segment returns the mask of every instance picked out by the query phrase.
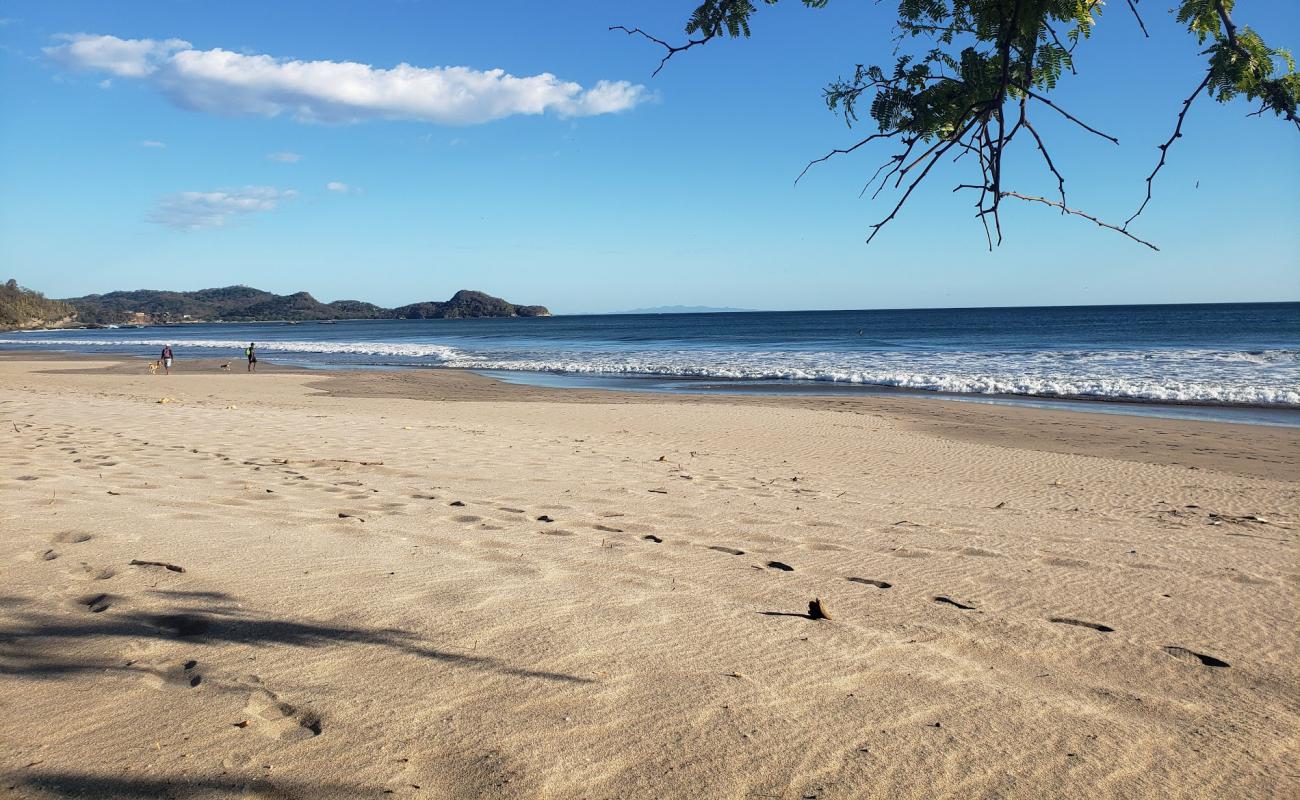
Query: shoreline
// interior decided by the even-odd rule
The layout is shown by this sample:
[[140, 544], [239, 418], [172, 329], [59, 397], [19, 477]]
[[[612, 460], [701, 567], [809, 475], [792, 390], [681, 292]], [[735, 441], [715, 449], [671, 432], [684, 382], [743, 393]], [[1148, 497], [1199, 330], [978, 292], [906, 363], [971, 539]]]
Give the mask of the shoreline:
[[[725, 396], [902, 397], [969, 403], [998, 404], [1086, 412], [1283, 427], [1300, 427], [1300, 406], [1282, 404], [1234, 403], [1188, 400], [1158, 400], [1130, 397], [1111, 397], [1092, 395], [1044, 395], [1001, 393], [950, 392], [909, 387], [829, 381], [788, 381], [631, 373], [571, 373], [483, 368], [411, 365], [319, 365], [287, 363], [277, 367], [325, 374], [359, 372], [399, 373], [424, 370], [469, 372], [512, 384], [533, 386], [541, 389], [588, 390], [637, 393], [721, 395]], [[61, 360], [115, 360], [149, 362], [149, 357], [132, 354], [49, 349], [0, 349], [0, 359]], [[242, 363], [241, 359], [220, 359], [203, 356], [184, 359], [185, 363], [200, 364], [230, 361]], [[275, 354], [266, 359], [268, 365], [280, 360]]]
[[[889, 416], [920, 432], [980, 444], [1202, 469], [1219, 469], [1257, 477], [1300, 478], [1300, 428], [1241, 423], [1223, 420], [1193, 420], [1131, 414], [1105, 414], [1062, 407], [985, 404], [899, 394], [806, 395], [794, 394], [652, 392], [585, 388], [557, 388], [502, 381], [467, 369], [317, 369], [260, 361], [257, 375], [291, 376], [308, 389], [336, 398], [407, 400], [426, 402], [461, 402], [550, 403], [564, 405], [712, 405], [833, 411], [861, 416]], [[120, 376], [179, 381], [246, 376], [244, 361], [232, 359], [229, 375], [218, 368], [226, 359], [188, 359], [178, 361], [172, 376], [150, 375], [145, 368], [150, 359], [127, 356], [101, 357], [0, 350], [0, 362], [32, 362], [47, 374]], [[134, 383], [132, 388], [158, 390], [162, 385]]]

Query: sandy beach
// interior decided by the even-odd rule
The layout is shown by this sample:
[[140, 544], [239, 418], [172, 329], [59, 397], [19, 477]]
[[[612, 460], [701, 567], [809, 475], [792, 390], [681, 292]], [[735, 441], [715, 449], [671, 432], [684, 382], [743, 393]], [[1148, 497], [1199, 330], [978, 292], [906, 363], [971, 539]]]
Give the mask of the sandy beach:
[[[521, 387], [455, 371], [325, 373], [268, 369], [256, 375], [183, 360], [172, 376], [151, 376], [140, 361], [43, 359], [12, 355], [0, 363], [0, 783], [13, 798], [970, 798], [974, 797], [1293, 798], [1300, 790], [1298, 637], [1300, 430], [898, 398], [673, 396]], [[817, 598], [831, 619], [808, 613]]]

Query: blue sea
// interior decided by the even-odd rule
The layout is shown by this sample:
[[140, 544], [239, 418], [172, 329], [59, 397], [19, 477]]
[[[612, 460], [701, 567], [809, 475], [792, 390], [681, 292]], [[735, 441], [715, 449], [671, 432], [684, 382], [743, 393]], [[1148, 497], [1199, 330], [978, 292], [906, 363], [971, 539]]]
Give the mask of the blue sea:
[[0, 334], [0, 347], [152, 356], [165, 344], [173, 345], [177, 356], [241, 358], [244, 345], [256, 341], [262, 359], [314, 368], [456, 368], [488, 372], [508, 380], [566, 386], [591, 386], [658, 391], [899, 392], [992, 402], [1110, 401], [1106, 410], [1141, 410], [1175, 416], [1237, 416], [1243, 421], [1293, 422], [1300, 417], [1300, 303], [1236, 304], [557, 316], [548, 318], [339, 322], [335, 324], [231, 323]]

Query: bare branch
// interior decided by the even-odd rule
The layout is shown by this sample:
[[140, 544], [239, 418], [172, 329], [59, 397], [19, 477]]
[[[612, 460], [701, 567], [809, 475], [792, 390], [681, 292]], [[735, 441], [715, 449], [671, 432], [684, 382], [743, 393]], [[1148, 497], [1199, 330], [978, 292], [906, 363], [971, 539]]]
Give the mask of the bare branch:
[[1055, 166], [1040, 136], [1026, 118], [1024, 125], [1034, 138], [1040, 150], [1049, 169], [1057, 179], [1063, 209], [1062, 213], [1065, 213], [1064, 208], [1066, 202], [1065, 183], [1064, 179]]
[[688, 40], [686, 44], [678, 46], [671, 45], [665, 41], [651, 35], [639, 28], [628, 28], [622, 24], [608, 27], [609, 31], [621, 30], [630, 36], [639, 35], [665, 48], [667, 52], [650, 76], [655, 77], [664, 67], [671, 57], [678, 53], [708, 42], [717, 35], [712, 33], [699, 39]]
[[[932, 149], [933, 155], [929, 162], [918, 176], [912, 182], [887, 217], [872, 226], [872, 232], [866, 241], [868, 245], [882, 228], [895, 217], [915, 189], [925, 178], [936, 163], [969, 132], [970, 128], [974, 126], [976, 120], [972, 119], [964, 128], [957, 132], [948, 140], [944, 146], [936, 151]], [[901, 173], [898, 179], [901, 183]]]
[[1061, 209], [1064, 213], [1080, 217], [1093, 222], [1099, 226], [1115, 231], [1158, 252], [1159, 248], [1151, 243], [1133, 235], [1122, 227], [1110, 224], [1084, 212], [1066, 207], [1063, 203], [1040, 197], [1024, 195], [1013, 191], [1003, 191], [1001, 196], [1015, 198], [1031, 202], [1036, 202]]
[[1108, 140], [1117, 145], [1119, 144], [1119, 140], [1088, 125], [1066, 111], [1047, 98], [1034, 92], [1025, 86], [1017, 85], [1017, 88], [1029, 96], [1049, 106], [1068, 119], [1092, 133]]
[[930, 170], [946, 151], [946, 149], [935, 154], [925, 168], [909, 186], [903, 195], [891, 211], [889, 215], [879, 222], [872, 225], [872, 231], [865, 243], [869, 244], [883, 227], [895, 217], [917, 186], [926, 176]]
[[1136, 6], [1137, 0], [1127, 0], [1128, 7], [1130, 8], [1142, 31], [1145, 38], [1150, 38], [1149, 34], [1146, 28], [1143, 20]]
[[1124, 224], [1124, 229], [1142, 213], [1152, 198], [1153, 181], [1166, 162], [1168, 150], [1175, 140], [1181, 137], [1181, 127], [1193, 101], [1203, 91], [1210, 81], [1211, 74], [1208, 70], [1206, 75], [1193, 92], [1183, 102], [1182, 108], [1177, 117], [1176, 125], [1172, 134], [1166, 142], [1158, 146], [1160, 153], [1160, 158], [1157, 164], [1146, 180], [1146, 196], [1140, 207]]
[[870, 135], [850, 147], [841, 149], [839, 148], [832, 150], [825, 155], [809, 162], [804, 168], [794, 182], [796, 186], [804, 175], [816, 164], [824, 162], [837, 155], [849, 154], [868, 143], [878, 139], [891, 138], [902, 133], [899, 129], [895, 131]]

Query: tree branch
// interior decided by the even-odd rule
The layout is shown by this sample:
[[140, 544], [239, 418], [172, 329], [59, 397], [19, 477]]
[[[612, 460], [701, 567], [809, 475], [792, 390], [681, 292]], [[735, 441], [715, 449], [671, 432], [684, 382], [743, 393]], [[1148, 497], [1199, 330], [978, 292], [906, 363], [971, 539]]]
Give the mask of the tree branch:
[[1059, 193], [1061, 197], [1062, 213], [1065, 213], [1064, 209], [1066, 201], [1065, 182], [1064, 178], [1055, 166], [1042, 140], [1039, 135], [1027, 119], [1023, 123], [1035, 140], [1039, 149], [1042, 154], [1049, 169], [1058, 180]]
[[1088, 125], [1063, 109], [1050, 100], [1022, 85], [1015, 86], [1029, 96], [1049, 106], [1068, 119], [1088, 131], [1096, 135], [1106, 139], [1117, 145], [1120, 143], [1117, 138], [1104, 133]]
[[1172, 134], [1166, 142], [1158, 146], [1160, 153], [1160, 158], [1156, 166], [1146, 179], [1146, 195], [1139, 209], [1123, 224], [1124, 229], [1142, 213], [1152, 198], [1153, 181], [1166, 162], [1168, 150], [1175, 140], [1181, 137], [1181, 128], [1192, 103], [1208, 84], [1211, 77], [1211, 72], [1207, 71], [1206, 75], [1193, 92], [1183, 101], [1182, 108], [1177, 117], [1176, 125]]
[[797, 185], [804, 175], [816, 164], [824, 162], [837, 155], [849, 154], [868, 143], [877, 139], [890, 138], [899, 135], [902, 131], [896, 131], [875, 134], [868, 136], [850, 147], [833, 149], [822, 157], [810, 161], [796, 178], [793, 184]]
[[1143, 20], [1136, 6], [1137, 0], [1127, 0], [1128, 7], [1129, 7], [1137, 21], [1142, 31], [1145, 38], [1150, 38], [1149, 34], [1146, 28]]
[[678, 46], [671, 45], [665, 41], [651, 35], [639, 28], [628, 28], [622, 25], [609, 26], [608, 31], [621, 30], [630, 36], [639, 35], [665, 48], [667, 52], [661, 60], [655, 70], [651, 73], [651, 77], [655, 77], [664, 67], [671, 57], [678, 53], [706, 43], [717, 35], [712, 33], [699, 39], [688, 40], [686, 44]]
[[1159, 248], [1151, 243], [1133, 235], [1122, 227], [1110, 224], [1084, 212], [1066, 207], [1063, 203], [1040, 197], [1024, 195], [1013, 191], [1005, 191], [1001, 193], [1003, 197], [1011, 197], [1031, 202], [1036, 202], [1061, 209], [1064, 213], [1080, 217], [1093, 222], [1099, 226], [1115, 231], [1158, 252]]

